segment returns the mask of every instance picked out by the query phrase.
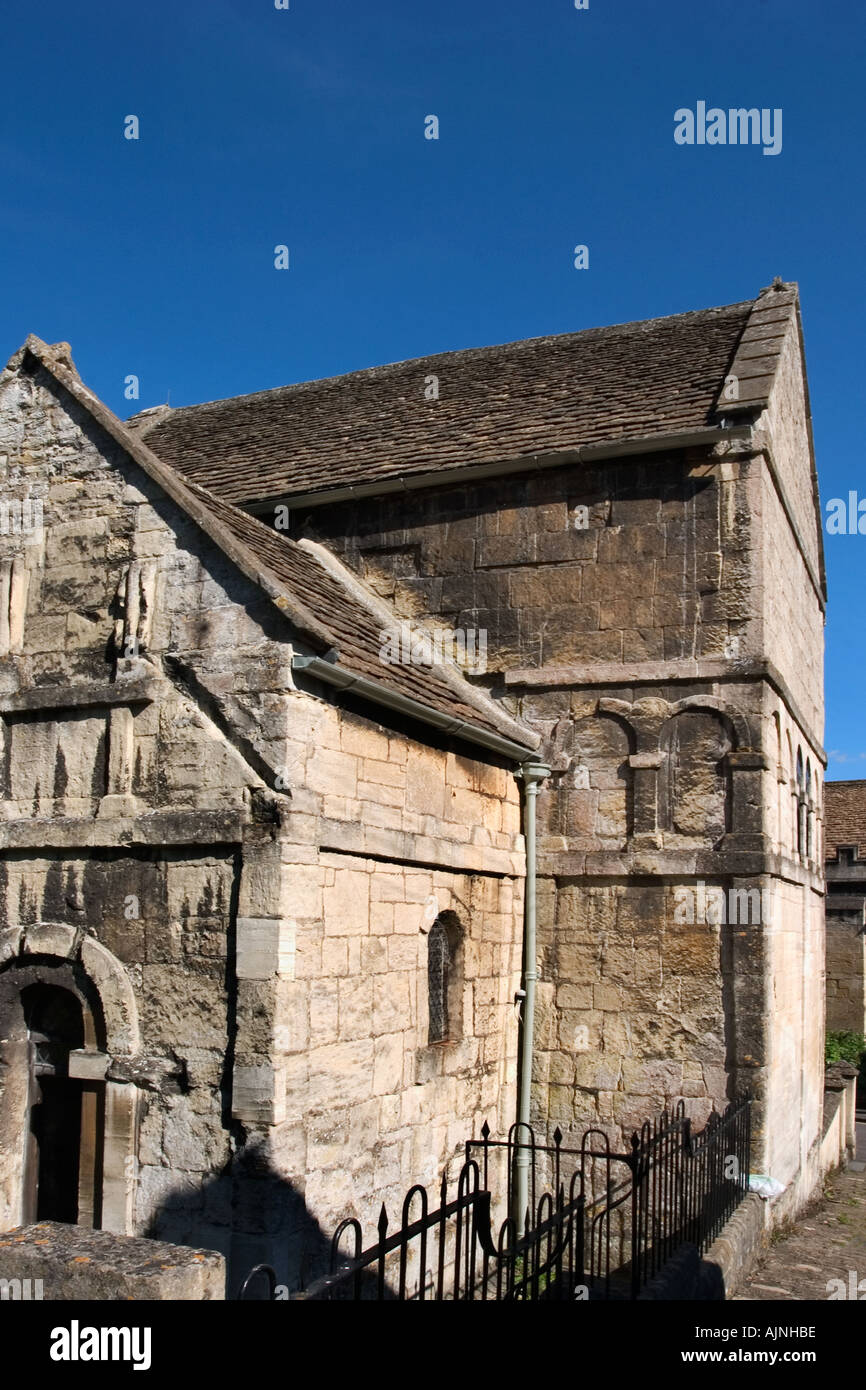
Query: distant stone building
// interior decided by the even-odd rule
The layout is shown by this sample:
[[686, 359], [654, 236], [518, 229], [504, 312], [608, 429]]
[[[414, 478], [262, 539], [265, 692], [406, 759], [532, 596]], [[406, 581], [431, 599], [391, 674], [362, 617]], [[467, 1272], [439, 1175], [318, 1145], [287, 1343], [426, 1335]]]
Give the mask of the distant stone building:
[[866, 780], [827, 782], [825, 789], [825, 868], [827, 883], [826, 912], [826, 1024], [828, 1031], [850, 1031], [866, 1034]]
[[824, 587], [821, 530], [796, 288], [778, 283], [753, 301], [652, 321], [439, 356], [195, 407], [146, 411], [122, 425], [79, 380], [66, 347], [29, 339], [0, 377], [0, 456], [9, 518], [0, 541], [0, 705], [5, 753], [0, 839], [6, 924], [0, 936], [0, 1227], [40, 1214], [214, 1247], [243, 1267], [262, 1257], [278, 1264], [351, 1210], [368, 1220], [415, 1182], [431, 1182], [485, 1118], [501, 1133], [515, 1117], [521, 986], [525, 867], [523, 801], [539, 789], [539, 955], [532, 1117], [575, 1136], [593, 1123], [619, 1145], [645, 1117], [682, 1099], [697, 1122], [744, 1090], [756, 1097], [754, 1166], [785, 1184], [784, 1209], [795, 1209], [817, 1180], [823, 1071], [822, 670]]

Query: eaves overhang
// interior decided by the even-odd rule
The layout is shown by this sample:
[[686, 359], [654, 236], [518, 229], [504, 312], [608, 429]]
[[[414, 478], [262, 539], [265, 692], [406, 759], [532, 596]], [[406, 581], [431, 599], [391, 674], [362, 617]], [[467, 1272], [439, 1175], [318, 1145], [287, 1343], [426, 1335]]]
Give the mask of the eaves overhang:
[[446, 487], [503, 476], [641, 454], [715, 445], [724, 440], [738, 439], [747, 443], [751, 441], [752, 420], [739, 419], [728, 424], [709, 426], [694, 430], [622, 438], [548, 453], [524, 454], [511, 458], [453, 468], [398, 475], [339, 487], [302, 492], [285, 492], [263, 500], [251, 499], [238, 504], [254, 515], [270, 514], [277, 506], [286, 506], [291, 510], [331, 505], [344, 501], [390, 494]]

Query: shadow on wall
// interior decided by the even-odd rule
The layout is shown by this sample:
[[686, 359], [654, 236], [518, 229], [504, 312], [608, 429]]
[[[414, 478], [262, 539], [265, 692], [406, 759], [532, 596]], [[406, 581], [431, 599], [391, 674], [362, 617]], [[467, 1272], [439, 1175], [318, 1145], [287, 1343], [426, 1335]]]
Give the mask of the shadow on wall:
[[[215, 1176], [193, 1191], [178, 1190], [163, 1203], [143, 1235], [177, 1244], [220, 1251], [227, 1261], [226, 1300], [235, 1301], [247, 1277], [259, 1265], [271, 1266], [276, 1276], [278, 1302], [311, 1286], [331, 1269], [331, 1238], [308, 1211], [302, 1194], [253, 1153], [242, 1156], [234, 1173]], [[695, 1243], [679, 1243], [686, 1230], [681, 1226], [671, 1238], [675, 1249], [658, 1272], [641, 1287], [639, 1301], [725, 1301], [726, 1294], [724, 1273], [717, 1263], [702, 1257]], [[628, 1262], [610, 1271], [609, 1287], [603, 1274], [586, 1279], [588, 1301], [631, 1302], [631, 1266]], [[545, 1301], [573, 1297], [571, 1276], [560, 1271], [567, 1289], [564, 1295], [552, 1271], [549, 1276], [544, 1273], [532, 1300]], [[371, 1263], [362, 1274], [358, 1296], [362, 1301], [379, 1300], [376, 1262]], [[262, 1271], [252, 1280], [244, 1296], [249, 1301], [267, 1301], [270, 1293], [268, 1277]], [[394, 1263], [385, 1278], [384, 1301], [400, 1300]], [[339, 1301], [356, 1297], [351, 1280], [331, 1293]], [[350, 1254], [352, 1233], [348, 1231], [340, 1246], [344, 1258]], [[373, 1231], [366, 1231], [365, 1247], [376, 1243]], [[524, 1258], [520, 1255], [511, 1273], [519, 1275]], [[539, 1253], [543, 1262], [545, 1255], [543, 1238]], [[414, 1301], [417, 1289], [408, 1296]]]
[[727, 1296], [725, 1280], [721, 1268], [714, 1262], [702, 1259], [696, 1246], [692, 1244], [684, 1244], [667, 1262], [655, 1277], [649, 1281], [639, 1295], [638, 1301], [687, 1301], [710, 1302], [725, 1301]]
[[[253, 1149], [234, 1159], [231, 1170], [199, 1182], [181, 1183], [165, 1198], [142, 1234], [153, 1239], [217, 1251], [225, 1256], [227, 1268], [226, 1299], [233, 1300], [253, 1266], [263, 1263], [274, 1267], [278, 1283], [293, 1293], [329, 1270], [331, 1239], [308, 1210], [302, 1192], [273, 1170], [265, 1156]], [[261, 1277], [247, 1295], [251, 1299], [267, 1299], [267, 1281]]]

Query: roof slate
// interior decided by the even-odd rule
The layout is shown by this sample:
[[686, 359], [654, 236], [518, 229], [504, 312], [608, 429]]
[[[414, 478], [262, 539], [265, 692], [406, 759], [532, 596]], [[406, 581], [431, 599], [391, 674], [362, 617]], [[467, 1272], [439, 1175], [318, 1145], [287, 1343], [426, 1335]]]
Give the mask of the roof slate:
[[[662, 318], [437, 355], [223, 400], [133, 417], [130, 427], [146, 434], [148, 446], [184, 476], [240, 506], [396, 478], [717, 425], [731, 406], [720, 397], [734, 363], [744, 383], [739, 408], [759, 408], [769, 389], [781, 336], [796, 302], [796, 287], [778, 284], [754, 300]], [[425, 400], [425, 381], [438, 378], [439, 399]], [[761, 356], [753, 359], [747, 347], [761, 342]]]
[[839, 846], [857, 846], [859, 854], [866, 857], [866, 780], [825, 782], [824, 791], [825, 815], [825, 859], [836, 859]]
[[[440, 667], [383, 662], [379, 656], [388, 627], [383, 626], [384, 601], [371, 594], [368, 604], [355, 597], [362, 584], [355, 576], [344, 583], [307, 548], [194, 484], [189, 487], [208, 507], [213, 515], [245, 546], [253, 551], [269, 572], [288, 587], [322, 625], [332, 633], [340, 667], [444, 713], [532, 749], [537, 745], [538, 735], [507, 717], [485, 693], [474, 688], [453, 668], [450, 680], [445, 678]], [[392, 612], [389, 627], [399, 631], [401, 621]]]

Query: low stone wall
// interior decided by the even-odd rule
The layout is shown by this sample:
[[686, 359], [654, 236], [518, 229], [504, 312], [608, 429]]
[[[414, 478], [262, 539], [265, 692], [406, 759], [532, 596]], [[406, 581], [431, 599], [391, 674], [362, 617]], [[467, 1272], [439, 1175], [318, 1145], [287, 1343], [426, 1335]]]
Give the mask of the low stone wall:
[[639, 1296], [639, 1301], [721, 1301], [730, 1298], [751, 1268], [767, 1241], [767, 1202], [755, 1193], [749, 1193], [726, 1224], [721, 1234], [702, 1258], [694, 1244], [684, 1245], [646, 1286]]
[[128, 1301], [154, 1300], [207, 1301], [225, 1299], [225, 1263], [221, 1254], [146, 1239], [129, 1237], [53, 1222], [42, 1222], [0, 1234], [0, 1297], [18, 1299]]
[[704, 1257], [704, 1265], [718, 1270], [725, 1298], [730, 1297], [751, 1269], [768, 1240], [770, 1225], [770, 1203], [754, 1192], [748, 1194], [736, 1210]]
[[853, 1156], [856, 1148], [855, 1125], [857, 1069], [847, 1062], [840, 1062], [828, 1068], [825, 1077], [823, 1131], [819, 1156], [820, 1171], [824, 1173], [843, 1165]]

